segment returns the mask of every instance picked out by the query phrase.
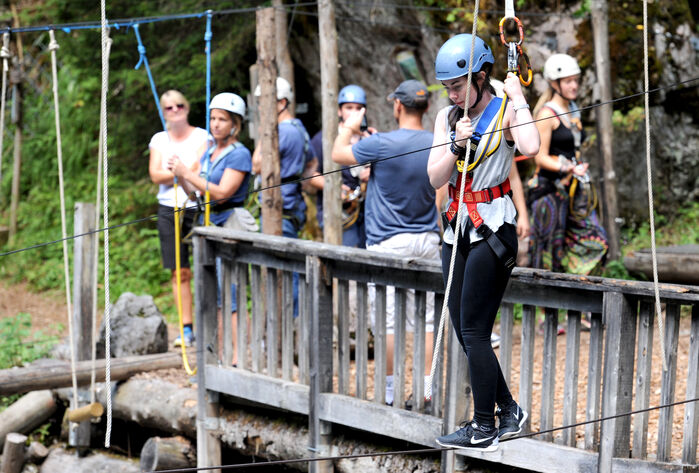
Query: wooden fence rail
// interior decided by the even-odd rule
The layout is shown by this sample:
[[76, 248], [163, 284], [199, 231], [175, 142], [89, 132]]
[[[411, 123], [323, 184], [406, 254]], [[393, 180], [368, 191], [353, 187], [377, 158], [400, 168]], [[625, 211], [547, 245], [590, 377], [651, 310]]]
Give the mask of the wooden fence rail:
[[[426, 299], [434, 296], [437, 319], [444, 295], [440, 261], [404, 258], [315, 242], [209, 227], [196, 229], [194, 236], [197, 340], [199, 392], [198, 433], [199, 467], [220, 465], [220, 443], [216, 436], [218, 400], [220, 394], [308, 416], [310, 436], [309, 454], [328, 455], [334, 424], [427, 446], [436, 446], [434, 439], [471, 417], [470, 388], [466, 359], [451, 329], [433, 383], [433, 398], [425, 403], [423, 380], [426, 351]], [[514, 271], [500, 311], [501, 343], [499, 357], [503, 372], [520, 405], [530, 413], [526, 432], [542, 431], [606, 417], [610, 419], [502, 443], [496, 453], [465, 453], [473, 457], [541, 472], [600, 471], [697, 471], [698, 402], [630, 416], [611, 417], [655, 406], [699, 397], [699, 288], [661, 284], [660, 292], [665, 308], [666, 371], [662, 371], [659, 385], [652, 385], [650, 376], [663, 368], [653, 365], [653, 289], [650, 283], [578, 276], [519, 268]], [[217, 258], [224, 286], [237, 284], [237, 367], [231, 367], [233, 336], [230, 316], [219, 326], [216, 319]], [[385, 326], [387, 293], [395, 300], [394, 405], [384, 404], [387, 336]], [[450, 451], [442, 454], [442, 471], [452, 471], [459, 468], [459, 456]], [[689, 338], [689, 362], [678, 364], [678, 346]], [[299, 277], [298, 316], [294, 317], [293, 277]], [[557, 337], [559, 314], [567, 317], [565, 337]], [[230, 313], [230, 290], [222, 293], [223, 314]], [[542, 335], [537, 335], [537, 309], [543, 312]], [[331, 471], [333, 466], [326, 462], [313, 466], [313, 471]], [[680, 398], [676, 380], [686, 378], [686, 388]], [[589, 334], [582, 334], [582, 317], [590, 321]], [[406, 324], [408, 310], [414, 315], [415, 324]], [[512, 365], [518, 350], [519, 368]]]

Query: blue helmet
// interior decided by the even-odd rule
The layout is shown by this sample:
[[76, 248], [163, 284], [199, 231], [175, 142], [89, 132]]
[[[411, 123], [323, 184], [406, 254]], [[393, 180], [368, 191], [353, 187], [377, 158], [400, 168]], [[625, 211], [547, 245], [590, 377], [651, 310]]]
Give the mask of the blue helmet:
[[366, 94], [363, 88], [357, 85], [352, 84], [344, 87], [340, 90], [338, 97], [338, 107], [346, 103], [357, 103], [366, 106]]
[[[444, 43], [438, 52], [435, 64], [436, 80], [448, 80], [457, 78], [468, 74], [468, 70], [472, 38], [472, 34], [460, 34], [451, 38]], [[473, 61], [473, 72], [480, 72], [485, 64], [494, 64], [494, 56], [489, 46], [480, 38], [476, 35], [475, 42], [475, 47]]]

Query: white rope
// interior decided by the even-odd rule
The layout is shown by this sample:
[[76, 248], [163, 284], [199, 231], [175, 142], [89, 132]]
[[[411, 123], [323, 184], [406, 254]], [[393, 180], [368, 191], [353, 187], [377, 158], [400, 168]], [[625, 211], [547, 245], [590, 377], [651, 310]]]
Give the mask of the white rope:
[[9, 33], [3, 33], [3, 45], [0, 51], [0, 58], [1, 56], [3, 61], [2, 70], [2, 87], [0, 103], [0, 183], [2, 180], [2, 167], [3, 147], [3, 143], [5, 127], [6, 88], [7, 76], [9, 69], [8, 61], [11, 56], [9, 48], [10, 37]]
[[109, 234], [108, 155], [107, 99], [108, 79], [108, 37], [105, 0], [100, 0], [101, 16], [101, 43], [102, 49], [101, 102], [100, 121], [103, 168], [103, 205], [104, 235], [104, 268], [105, 308], [104, 312], [105, 330], [105, 378], [107, 409], [105, 440], [105, 448], [109, 448], [112, 428], [112, 414], [110, 345], [111, 329], [110, 313], [111, 309], [110, 298], [109, 269]]
[[650, 125], [649, 92], [648, 35], [647, 6], [647, 0], [643, 0], [643, 27], [644, 49], [644, 89], [646, 93], [644, 95], [644, 107], [646, 143], [646, 161], [648, 196], [648, 200], [650, 223], [651, 248], [652, 262], [653, 282], [655, 302], [655, 308], [658, 322], [661, 354], [663, 365], [663, 371], [667, 370], [667, 364], [665, 348], [664, 323], [664, 317], [661, 310], [659, 291], [655, 232], [653, 197], [651, 163], [651, 144]]
[[[92, 319], [92, 359], [91, 382], [91, 403], [95, 402], [96, 353], [97, 335], [97, 313], [98, 299], [97, 294], [99, 249], [99, 233], [97, 233], [94, 242], [93, 275], [92, 294], [93, 298]], [[100, 108], [100, 120], [97, 170], [96, 189], [95, 218], [95, 229], [100, 228], [100, 220], [101, 188], [103, 152], [102, 145], [105, 138], [102, 117], [102, 110], [106, 110], [106, 102], [101, 99]], [[107, 37], [106, 55], [109, 59], [112, 42], [111, 38]], [[107, 78], [109, 72], [107, 60]]]
[[56, 58], [56, 50], [60, 47], [55, 39], [54, 30], [49, 31], [50, 42], [48, 47], [51, 57], [54, 105], [58, 170], [60, 203], [63, 253], [64, 265], [64, 275], [65, 285], [71, 361], [71, 374], [73, 391], [72, 408], [77, 410], [78, 406], [78, 391], [76, 371], [73, 320], [71, 296], [71, 287], [69, 269], [69, 260], [67, 238], [66, 217], [63, 172], [60, 120]]
[[[467, 162], [464, 163], [461, 174], [461, 178], [456, 218], [456, 227], [454, 231], [454, 238], [447, 282], [441, 314], [436, 342], [426, 389], [425, 397], [429, 400], [432, 396], [432, 382], [435, 374], [438, 361], [441, 354], [443, 335], [446, 321], [448, 317], [448, 304], [453, 278], [454, 269], [458, 243], [461, 230], [461, 216], [463, 204], [461, 201], [465, 188]], [[474, 9], [471, 46], [469, 60], [469, 69], [467, 80], [465, 106], [465, 114], [467, 115], [470, 102], [471, 85], [475, 43], [477, 28], [479, 5], [479, 1], [476, 0]], [[471, 138], [469, 138], [466, 143], [465, 147], [467, 151], [471, 149]]]

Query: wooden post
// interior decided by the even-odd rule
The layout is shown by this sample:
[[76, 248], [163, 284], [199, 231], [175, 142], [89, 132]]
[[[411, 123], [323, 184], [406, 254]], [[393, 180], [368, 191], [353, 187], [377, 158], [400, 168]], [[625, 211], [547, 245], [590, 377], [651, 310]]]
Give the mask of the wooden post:
[[[605, 292], [603, 300], [604, 320], [606, 327], [604, 362], [604, 381], [602, 391], [602, 417], [609, 417], [630, 411], [632, 407], [633, 378], [636, 329], [636, 316], [635, 309], [624, 294], [616, 292]], [[629, 458], [630, 449], [630, 417], [606, 420], [601, 423], [600, 446], [598, 461], [598, 473], [612, 473], [613, 457]]]
[[[282, 0], [273, 0], [272, 4], [275, 10], [275, 34], [276, 58], [279, 76], [287, 80], [291, 86], [292, 91], [296, 91], [294, 76], [294, 65], [289, 51], [288, 44], [287, 14], [284, 6]], [[294, 94], [289, 105], [289, 111], [295, 116], [296, 95]]]
[[[21, 83], [24, 77], [23, 56], [23, 47], [20, 33], [15, 35], [17, 54], [16, 62], [10, 73], [10, 82], [12, 85], [12, 98], [11, 121], [15, 126], [13, 156], [13, 169], [11, 191], [11, 198], [10, 217], [8, 237], [9, 241], [12, 241], [17, 231], [17, 214], [20, 190], [21, 162], [22, 136], [22, 94]], [[16, 6], [12, 1], [10, 5], [12, 13], [14, 28], [20, 28], [19, 17]]]
[[[332, 149], [338, 130], [337, 100], [338, 92], [338, 61], [337, 32], [335, 22], [334, 4], [332, 0], [320, 0], [318, 4], [321, 77], [322, 119], [323, 167], [324, 173], [338, 170], [340, 166], [332, 161]], [[341, 184], [341, 176], [339, 172], [324, 175], [323, 203], [324, 225], [324, 242], [334, 244], [342, 244]]]
[[[454, 330], [450, 327], [445, 327], [444, 340], [448, 339], [447, 375], [446, 396], [444, 413], [443, 434], [452, 433], [462, 421], [466, 420], [470, 409], [470, 385], [468, 363], [466, 356]], [[441, 472], [463, 471], [463, 458], [455, 455], [454, 451], [446, 450], [442, 452]]]
[[609, 102], [612, 98], [612, 90], [610, 70], [610, 60], [608, 30], [608, 9], [607, 0], [592, 0], [590, 5], [593, 31], [595, 56], [595, 65], [600, 94], [599, 100], [606, 104], [596, 108], [596, 120], [603, 165], [604, 210], [603, 214], [604, 224], [609, 240], [609, 258], [616, 261], [620, 256], [620, 248], [619, 231], [617, 221], [618, 216], [617, 195], [617, 178], [614, 170], [613, 153], [613, 141], [612, 106]]
[[[258, 100], [254, 93], [250, 93], [247, 97], [248, 115], [248, 133], [251, 139], [255, 140], [255, 147], [257, 147], [259, 136], [258, 132], [259, 128]], [[258, 76], [258, 68], [257, 64], [254, 64], [249, 67], [249, 72], [250, 90], [254, 91], [259, 83]]]
[[[77, 202], [74, 208], [74, 235], [86, 235], [74, 240], [73, 275], [73, 306], [72, 323], [74, 328], [73, 349], [77, 361], [83, 361], [91, 359], [92, 335], [92, 317], [93, 303], [94, 263], [96, 247], [96, 234], [92, 233], [95, 229], [95, 205], [90, 203]], [[76, 427], [70, 430], [69, 439], [70, 445], [76, 447], [88, 447], [90, 443], [91, 422], [89, 419], [79, 423]], [[77, 409], [88, 404], [89, 400], [89, 394], [85, 389], [81, 389], [78, 395], [78, 405], [70, 408]]]
[[0, 473], [20, 473], [25, 462], [25, 443], [28, 437], [19, 433], [11, 433], [6, 436], [4, 444], [4, 452], [0, 466]]
[[[310, 337], [311, 344], [310, 355], [309, 437], [311, 451], [318, 456], [326, 456], [330, 454], [329, 447], [332, 426], [330, 422], [320, 420], [320, 394], [333, 391], [333, 341], [332, 292], [332, 280], [328, 280], [326, 273], [327, 269], [319, 257], [307, 256], [306, 263], [310, 293], [306, 295], [313, 298], [311, 318]], [[309, 473], [331, 473], [334, 469], [331, 461], [316, 461], [309, 464]]]
[[258, 68], [259, 82], [262, 94], [258, 97], [259, 117], [259, 132], [258, 137], [262, 159], [262, 188], [273, 187], [262, 191], [262, 202], [261, 207], [263, 232], [275, 235], [282, 235], [282, 205], [280, 169], [276, 103], [276, 85], [277, 69], [275, 59], [275, 8], [267, 8], [256, 11]]
[[[219, 412], [218, 393], [207, 389], [206, 384], [206, 365], [216, 364], [218, 356], [216, 291], [217, 283], [214, 252], [212, 245], [203, 237], [195, 235], [193, 239], [195, 276], [195, 315], [198, 334], [196, 339], [197, 371], [197, 467], [209, 467], [221, 464], [221, 441], [214, 433], [219, 428], [218, 410]], [[220, 473], [220, 470], [209, 470], [215, 473]]]

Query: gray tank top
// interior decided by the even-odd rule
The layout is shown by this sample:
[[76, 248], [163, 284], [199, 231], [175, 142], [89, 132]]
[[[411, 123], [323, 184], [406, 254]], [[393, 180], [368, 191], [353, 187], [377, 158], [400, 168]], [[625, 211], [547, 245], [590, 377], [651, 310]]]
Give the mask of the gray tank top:
[[[500, 139], [498, 147], [489, 158], [483, 157], [484, 161], [474, 169], [473, 174], [472, 190], [476, 191], [485, 189], [499, 185], [508, 178], [516, 146], [510, 146], [507, 142], [502, 131], [499, 131]], [[483, 220], [494, 233], [505, 223], [516, 224], [516, 211], [510, 195], [498, 198], [489, 203], [477, 203], [477, 209]], [[461, 221], [461, 230], [463, 234], [468, 218], [468, 212], [465, 204], [461, 203], [460, 209]], [[448, 224], [443, 236], [444, 242], [451, 245], [454, 239], [454, 232]], [[448, 185], [456, 187], [459, 171], [455, 163]], [[471, 243], [483, 239], [472, 226], [469, 233]], [[483, 152], [487, 139], [485, 133], [476, 150], [477, 155]], [[486, 133], [492, 132], [497, 121], [497, 115], [487, 127]], [[451, 106], [447, 108], [445, 129], [449, 131], [448, 117]], [[479, 116], [472, 120], [474, 130], [481, 116]]]

